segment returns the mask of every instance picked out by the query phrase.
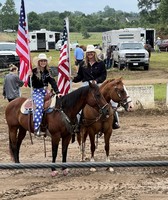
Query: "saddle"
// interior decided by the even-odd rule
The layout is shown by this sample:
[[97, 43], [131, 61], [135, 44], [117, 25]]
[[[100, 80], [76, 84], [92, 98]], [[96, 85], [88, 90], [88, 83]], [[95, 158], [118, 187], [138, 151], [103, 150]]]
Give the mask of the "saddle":
[[[52, 112], [54, 107], [55, 107], [56, 103], [56, 96], [53, 92], [52, 89], [51, 91], [47, 91], [47, 93], [44, 98], [44, 105], [43, 107], [45, 111]], [[36, 106], [33, 101], [32, 98], [29, 98], [22, 104], [21, 109], [20, 108], [22, 114], [28, 114], [34, 111], [32, 110], [35, 110]]]

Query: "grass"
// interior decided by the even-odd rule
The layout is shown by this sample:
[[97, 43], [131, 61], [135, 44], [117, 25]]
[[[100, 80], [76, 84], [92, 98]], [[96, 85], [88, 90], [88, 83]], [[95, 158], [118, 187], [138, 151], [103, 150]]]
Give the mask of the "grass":
[[81, 33], [70, 33], [70, 39], [71, 43], [76, 42], [77, 42], [81, 45], [85, 45], [85, 46], [89, 44], [100, 44], [101, 46], [102, 40], [102, 33], [97, 33], [99, 32], [93, 33], [92, 32], [88, 34], [90, 34], [90, 37], [87, 39], [83, 39], [83, 37]]
[[157, 69], [168, 69], [167, 58], [168, 54], [167, 52], [155, 53], [157, 52], [152, 52], [150, 63], [150, 66], [152, 66], [152, 68]]
[[165, 101], [166, 99], [166, 84], [155, 84], [154, 87], [154, 97], [155, 101]]

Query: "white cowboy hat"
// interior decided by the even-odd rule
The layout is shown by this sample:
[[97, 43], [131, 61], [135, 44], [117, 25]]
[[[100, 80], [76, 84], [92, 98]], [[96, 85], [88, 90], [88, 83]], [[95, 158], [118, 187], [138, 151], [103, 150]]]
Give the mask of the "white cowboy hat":
[[87, 44], [86, 53], [89, 52], [96, 52], [95, 49], [96, 48], [92, 45], [88, 45]]
[[37, 56], [33, 58], [33, 62], [35, 65], [36, 67], [38, 65], [38, 61], [43, 60], [47, 60], [48, 64], [49, 64], [52, 59], [52, 57], [48, 57], [48, 59], [45, 53], [40, 53], [38, 56], [37, 58]]

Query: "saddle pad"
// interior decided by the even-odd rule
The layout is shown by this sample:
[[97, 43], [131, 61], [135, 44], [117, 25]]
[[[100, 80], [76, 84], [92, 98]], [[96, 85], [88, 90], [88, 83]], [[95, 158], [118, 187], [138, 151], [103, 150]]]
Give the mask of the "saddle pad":
[[[27, 114], [31, 112], [35, 109], [35, 104], [33, 103], [31, 98], [28, 98], [22, 105], [20, 110], [22, 114]], [[45, 107], [46, 111], [47, 112], [52, 112], [54, 107], [55, 107], [56, 103], [56, 97], [55, 95], [51, 97], [51, 103], [48, 105], [47, 110]]]

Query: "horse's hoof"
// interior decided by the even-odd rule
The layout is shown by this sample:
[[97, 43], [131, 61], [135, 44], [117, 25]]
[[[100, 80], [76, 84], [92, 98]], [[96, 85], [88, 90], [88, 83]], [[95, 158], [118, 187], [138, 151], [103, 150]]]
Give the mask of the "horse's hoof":
[[52, 171], [51, 176], [54, 177], [58, 175], [58, 171]]
[[96, 172], [96, 168], [92, 168], [94, 167], [90, 168], [91, 173], [92, 172]]
[[114, 172], [114, 169], [111, 167], [110, 167], [106, 169], [110, 172]]
[[70, 170], [66, 169], [64, 170], [63, 171], [63, 175], [66, 176], [68, 175], [69, 171]]

